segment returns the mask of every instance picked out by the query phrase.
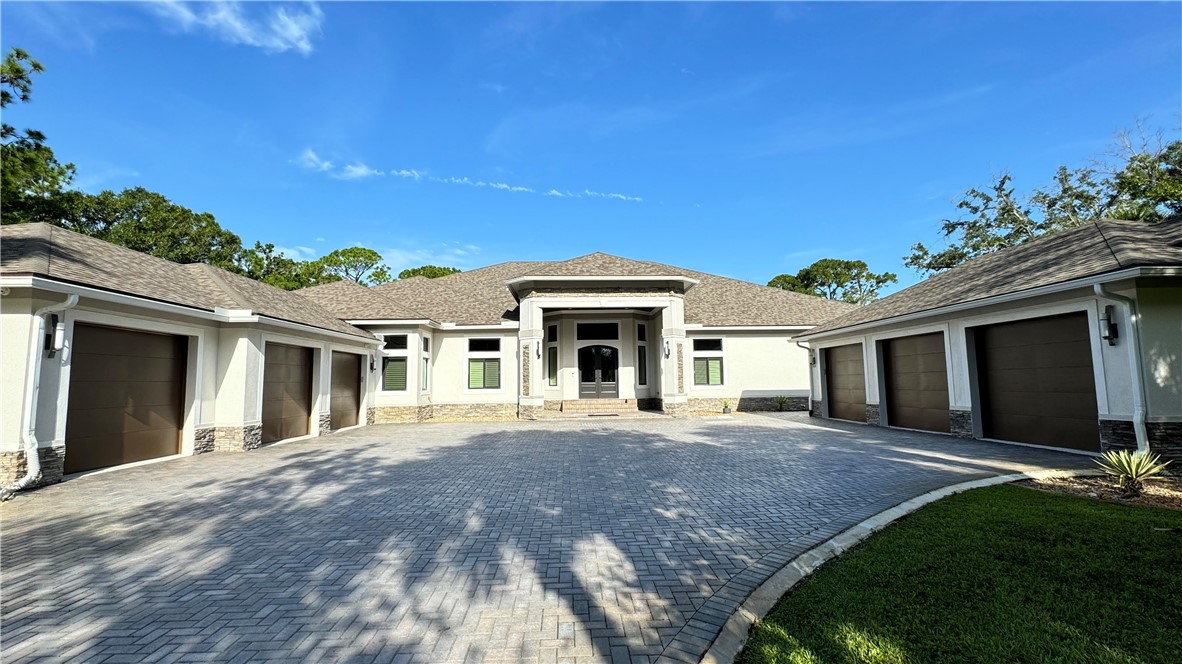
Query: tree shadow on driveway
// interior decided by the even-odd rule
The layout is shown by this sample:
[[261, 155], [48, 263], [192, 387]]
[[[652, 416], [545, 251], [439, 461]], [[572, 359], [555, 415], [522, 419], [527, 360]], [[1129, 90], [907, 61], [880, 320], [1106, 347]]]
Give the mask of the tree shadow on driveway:
[[751, 590], [795, 555], [883, 509], [940, 486], [1019, 469], [1084, 466], [1087, 458], [1044, 450], [790, 418], [748, 418], [646, 422], [375, 426], [243, 454], [207, 455], [85, 478], [25, 495], [3, 510], [4, 662], [78, 658], [109, 661], [550, 661], [566, 658], [606, 661], [698, 661], [724, 622]]

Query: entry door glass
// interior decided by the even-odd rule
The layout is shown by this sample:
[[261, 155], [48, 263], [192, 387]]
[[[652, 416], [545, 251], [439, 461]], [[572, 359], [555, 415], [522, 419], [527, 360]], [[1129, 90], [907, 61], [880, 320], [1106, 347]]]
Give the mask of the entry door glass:
[[618, 394], [617, 374], [618, 370], [618, 351], [615, 347], [597, 345], [580, 348], [578, 352], [578, 357], [580, 380], [580, 398], [616, 398]]

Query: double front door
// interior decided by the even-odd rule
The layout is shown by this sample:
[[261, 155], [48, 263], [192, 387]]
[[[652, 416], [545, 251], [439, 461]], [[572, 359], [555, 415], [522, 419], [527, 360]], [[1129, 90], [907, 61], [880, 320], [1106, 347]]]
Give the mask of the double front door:
[[578, 349], [578, 364], [580, 380], [579, 399], [603, 398], [619, 398], [618, 379], [618, 348], [602, 345], [592, 345]]

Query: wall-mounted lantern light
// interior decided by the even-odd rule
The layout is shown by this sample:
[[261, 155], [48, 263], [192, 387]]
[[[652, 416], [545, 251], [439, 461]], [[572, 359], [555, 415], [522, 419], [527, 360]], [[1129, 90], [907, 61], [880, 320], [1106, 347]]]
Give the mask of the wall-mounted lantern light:
[[1106, 305], [1103, 312], [1100, 316], [1100, 332], [1101, 338], [1106, 340], [1110, 346], [1115, 346], [1118, 338], [1118, 327], [1115, 318], [1115, 307], [1112, 305]]
[[536, 355], [537, 359], [541, 359], [542, 355], [542, 345], [540, 340], [535, 342], [536, 346]]
[[665, 359], [669, 358], [671, 353], [670, 348], [670, 344], [668, 340], [664, 340], [663, 352]]

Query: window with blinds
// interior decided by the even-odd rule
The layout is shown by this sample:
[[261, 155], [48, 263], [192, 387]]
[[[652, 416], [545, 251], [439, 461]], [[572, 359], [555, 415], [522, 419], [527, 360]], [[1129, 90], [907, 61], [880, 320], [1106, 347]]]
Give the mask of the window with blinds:
[[468, 384], [468, 389], [500, 389], [500, 359], [485, 358], [483, 359], [469, 359]]
[[694, 385], [723, 385], [723, 359], [718, 357], [709, 357], [707, 358], [694, 358]]
[[382, 391], [405, 391], [407, 388], [407, 358], [383, 358]]

